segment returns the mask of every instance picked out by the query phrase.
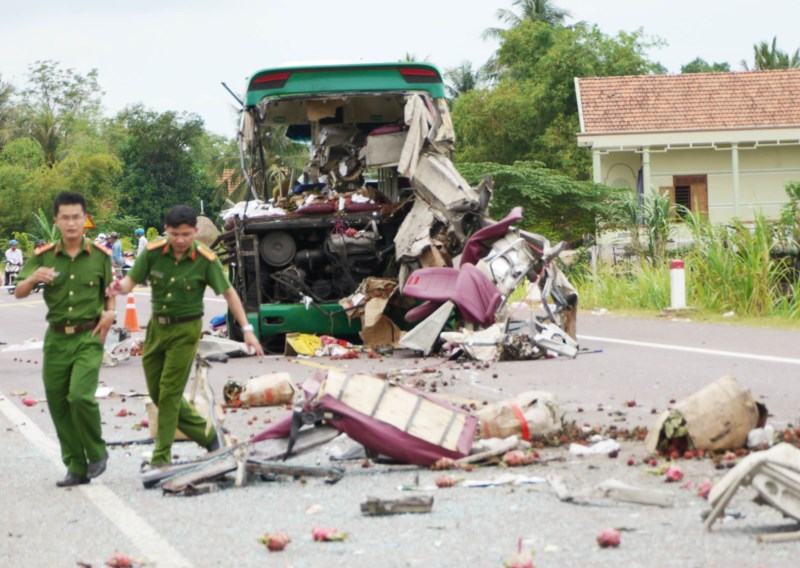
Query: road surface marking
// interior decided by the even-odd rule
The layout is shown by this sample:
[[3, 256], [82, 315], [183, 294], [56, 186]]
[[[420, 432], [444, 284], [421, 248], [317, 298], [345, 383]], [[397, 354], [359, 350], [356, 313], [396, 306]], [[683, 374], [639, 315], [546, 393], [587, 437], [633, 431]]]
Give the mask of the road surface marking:
[[780, 357], [736, 352], [666, 344], [636, 341], [620, 339], [593, 336], [579, 335], [579, 339], [586, 340], [620, 344], [641, 347], [645, 347], [702, 354], [763, 361], [767, 362], [793, 364], [800, 364], [800, 359], [784, 357]]
[[36, 301], [20, 302], [4, 303], [0, 304], [0, 307], [29, 307], [44, 304], [44, 300], [38, 300]]
[[[134, 511], [130, 508], [110, 489], [97, 480], [93, 480], [91, 484], [83, 485], [77, 487], [139, 550], [148, 561], [159, 565], [180, 568], [192, 568], [192, 563], [166, 541], [156, 530]], [[55, 441], [50, 438], [26, 415], [21, 411], [0, 392], [0, 410], [31, 443], [50, 461], [60, 469], [63, 469], [59, 448]]]

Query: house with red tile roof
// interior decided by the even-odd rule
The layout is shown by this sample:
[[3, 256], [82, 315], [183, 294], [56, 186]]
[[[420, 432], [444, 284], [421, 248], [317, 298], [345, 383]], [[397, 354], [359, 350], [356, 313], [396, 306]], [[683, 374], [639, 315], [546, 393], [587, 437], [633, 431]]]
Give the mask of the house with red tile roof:
[[593, 177], [595, 182], [644, 191], [668, 192], [674, 202], [707, 214], [712, 222], [724, 222], [732, 218], [752, 220], [757, 212], [776, 219], [782, 205], [788, 200], [784, 188], [787, 183], [800, 181], [800, 69], [745, 72], [575, 78], [581, 130], [577, 137], [579, 145], [590, 148], [593, 156]]

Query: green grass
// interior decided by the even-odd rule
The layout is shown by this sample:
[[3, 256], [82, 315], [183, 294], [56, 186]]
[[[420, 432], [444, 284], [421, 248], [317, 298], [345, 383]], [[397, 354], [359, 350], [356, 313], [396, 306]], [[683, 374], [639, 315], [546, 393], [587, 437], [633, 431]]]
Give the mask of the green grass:
[[[761, 215], [750, 228], [736, 222], [731, 226], [712, 225], [705, 218], [689, 216], [685, 219], [693, 234], [694, 245], [681, 253], [686, 265], [687, 304], [694, 309], [691, 319], [744, 323], [750, 325], [768, 325], [772, 327], [800, 328], [800, 284], [784, 260], [776, 259], [770, 255], [773, 239], [772, 225]], [[600, 267], [595, 275], [579, 271], [573, 278], [584, 308], [602, 308], [639, 315], [655, 315], [670, 305], [669, 268], [666, 263], [639, 262], [635, 260], [625, 265]], [[722, 318], [728, 311], [735, 314], [733, 318]]]

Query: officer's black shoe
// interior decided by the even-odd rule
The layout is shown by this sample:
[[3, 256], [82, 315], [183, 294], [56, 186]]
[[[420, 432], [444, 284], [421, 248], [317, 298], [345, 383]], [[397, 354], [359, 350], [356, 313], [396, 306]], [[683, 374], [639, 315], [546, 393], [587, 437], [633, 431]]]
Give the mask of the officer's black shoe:
[[70, 487], [83, 484], [88, 484], [90, 481], [89, 477], [84, 475], [80, 475], [70, 472], [68, 472], [64, 479], [56, 482], [57, 487]]
[[87, 477], [91, 479], [99, 476], [106, 470], [107, 462], [109, 457], [107, 453], [103, 458], [95, 462], [89, 462], [87, 466]]
[[205, 446], [205, 448], [208, 452], [212, 452], [217, 450], [221, 448], [220, 444], [219, 437], [217, 434], [212, 440], [209, 444]]

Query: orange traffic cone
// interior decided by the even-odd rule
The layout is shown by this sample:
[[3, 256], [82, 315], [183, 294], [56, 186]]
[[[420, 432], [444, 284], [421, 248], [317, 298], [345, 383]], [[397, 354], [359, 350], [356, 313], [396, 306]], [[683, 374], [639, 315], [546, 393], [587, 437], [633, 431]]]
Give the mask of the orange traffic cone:
[[134, 293], [129, 293], [127, 299], [126, 313], [125, 316], [124, 327], [128, 329], [132, 332], [139, 332], [144, 331], [138, 326], [138, 321], [134, 297]]

